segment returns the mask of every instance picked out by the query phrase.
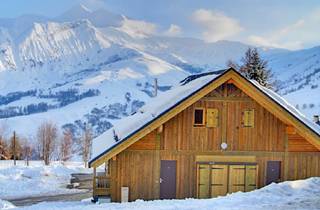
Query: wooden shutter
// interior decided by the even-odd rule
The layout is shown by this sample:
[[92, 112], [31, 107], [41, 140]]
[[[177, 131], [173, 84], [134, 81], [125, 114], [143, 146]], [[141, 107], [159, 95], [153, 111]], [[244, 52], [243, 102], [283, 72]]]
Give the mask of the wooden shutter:
[[253, 109], [251, 110], [245, 110], [243, 113], [243, 126], [246, 127], [254, 127], [254, 111]]
[[209, 198], [209, 181], [210, 169], [210, 165], [205, 164], [202, 164], [198, 165], [198, 198]]
[[207, 127], [218, 127], [219, 115], [219, 110], [214, 108], [208, 108], [207, 111], [207, 115], [206, 113], [207, 119]]
[[246, 173], [245, 190], [246, 192], [251, 191], [257, 188], [257, 178], [258, 166], [256, 165], [247, 165], [245, 171], [246, 169]]
[[228, 165], [211, 165], [211, 197], [223, 196], [227, 194], [228, 190]]
[[230, 165], [229, 168], [229, 181], [228, 192], [230, 193], [234, 192], [243, 191], [245, 190], [245, 166], [243, 165]]

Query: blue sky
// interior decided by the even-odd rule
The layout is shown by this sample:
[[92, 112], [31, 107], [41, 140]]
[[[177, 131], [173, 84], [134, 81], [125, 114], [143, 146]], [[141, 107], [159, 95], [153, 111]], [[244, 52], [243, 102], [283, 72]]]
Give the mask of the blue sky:
[[311, 47], [320, 44], [320, 0], [199, 0], [195, 1], [189, 0], [163, 0], [159, 1], [145, 0], [1, 0], [0, 13], [0, 18], [15, 17], [25, 14], [37, 14], [50, 17], [54, 17], [64, 12], [73, 6], [80, 3], [93, 10], [103, 8], [113, 12], [123, 14], [129, 17], [147, 22], [157, 27], [155, 33], [173, 36], [179, 36], [194, 37], [202, 39], [208, 42], [212, 42], [223, 39], [239, 41], [251, 44], [296, 49]]

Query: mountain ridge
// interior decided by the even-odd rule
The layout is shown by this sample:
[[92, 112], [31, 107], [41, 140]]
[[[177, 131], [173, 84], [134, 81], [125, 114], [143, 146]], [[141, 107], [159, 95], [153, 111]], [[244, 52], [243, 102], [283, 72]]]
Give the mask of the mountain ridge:
[[[0, 124], [6, 124], [8, 128], [30, 138], [36, 138], [37, 127], [44, 121], [51, 120], [62, 129], [70, 128], [76, 136], [80, 136], [86, 122], [93, 128], [94, 135], [97, 136], [111, 127], [116, 120], [129, 115], [154, 97], [154, 78], [158, 79], [159, 95], [167, 90], [174, 87], [183, 79], [191, 74], [206, 72], [224, 68], [228, 59], [239, 61], [249, 46], [240, 42], [224, 40], [212, 43], [207, 43], [199, 39], [172, 37], [149, 34], [145, 36], [133, 36], [120, 28], [127, 17], [109, 12], [88, 10], [80, 6], [55, 18], [47, 18], [41, 17], [35, 22], [36, 16], [30, 16], [22, 33], [13, 26], [7, 27], [4, 19], [0, 19], [0, 79], [4, 82], [0, 83]], [[269, 65], [281, 83], [279, 92], [287, 98], [292, 104], [297, 106], [309, 116], [320, 112], [320, 100], [316, 99], [317, 93], [320, 89], [320, 70], [320, 47], [298, 51], [292, 51], [274, 48], [258, 48], [264, 58], [269, 60]], [[306, 91], [311, 95], [308, 99], [297, 101]], [[11, 18], [9, 22], [23, 23]], [[31, 121], [32, 125], [26, 126], [26, 122]]]

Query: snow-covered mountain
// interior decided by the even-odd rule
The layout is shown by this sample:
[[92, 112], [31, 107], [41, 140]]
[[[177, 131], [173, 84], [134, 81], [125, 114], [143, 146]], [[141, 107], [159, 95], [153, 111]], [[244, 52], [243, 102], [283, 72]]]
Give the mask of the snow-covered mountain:
[[320, 47], [313, 47], [315, 48], [301, 50], [290, 52], [286, 52], [278, 54], [266, 56], [269, 61], [270, 66], [273, 70], [278, 79], [281, 81], [280, 86], [279, 93], [283, 95], [286, 99], [294, 105], [305, 114], [310, 117], [316, 114], [320, 115]]
[[[146, 23], [104, 10], [92, 11], [80, 5], [73, 8], [56, 18], [49, 18], [30, 15], [13, 19], [0, 19], [0, 123], [6, 126], [10, 131], [15, 130], [21, 135], [31, 138], [35, 138], [38, 126], [44, 121], [50, 120], [62, 128], [69, 128], [79, 136], [85, 124], [90, 124], [96, 136], [110, 128], [115, 121], [134, 112], [154, 96], [154, 78], [158, 79], [158, 90], [162, 92], [174, 87], [184, 78], [190, 74], [224, 68], [227, 60], [239, 60], [249, 46], [240, 42], [222, 41], [211, 43], [206, 43], [198, 39], [169, 37], [150, 34], [140, 30]], [[295, 94], [301, 94], [305, 91], [313, 90], [313, 96], [307, 99], [317, 107], [320, 102], [315, 96], [319, 88], [319, 48], [292, 52], [287, 50], [270, 48], [261, 49], [263, 56], [270, 60], [270, 65], [282, 81], [280, 92], [291, 100], [296, 100]], [[308, 103], [304, 99], [302, 103]], [[302, 106], [299, 102], [293, 102]]]

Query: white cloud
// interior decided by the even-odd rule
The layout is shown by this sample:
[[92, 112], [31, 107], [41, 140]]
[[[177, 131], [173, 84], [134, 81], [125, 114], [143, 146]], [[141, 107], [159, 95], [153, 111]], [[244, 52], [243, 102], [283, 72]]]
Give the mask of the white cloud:
[[153, 34], [156, 32], [156, 28], [157, 28], [155, 24], [149, 22], [137, 20], [127, 19], [129, 18], [124, 17], [124, 20], [122, 21], [122, 25], [119, 29], [125, 32], [131, 36], [137, 38], [142, 38], [149, 37], [147, 36]]
[[182, 30], [180, 26], [173, 24], [171, 24], [167, 31], [164, 32], [165, 35], [170, 36], [177, 36], [181, 34], [182, 32]]
[[277, 41], [278, 39], [269, 38], [260, 36], [252, 35], [253, 36], [249, 36], [248, 39], [249, 43], [256, 46], [269, 47], [279, 48], [292, 49], [299, 49], [303, 47], [303, 43], [300, 41], [283, 41], [279, 42]]
[[104, 1], [102, 0], [80, 0], [80, 3], [84, 5], [92, 10], [96, 10], [106, 7], [106, 5]]
[[312, 44], [319, 41], [320, 27], [319, 28], [320, 22], [320, 9], [316, 9], [305, 17], [300, 19], [295, 22], [277, 30], [265, 35], [252, 35], [248, 37], [249, 43], [260, 46], [265, 46], [281, 48], [294, 49], [292, 50], [299, 49], [306, 47], [304, 45], [309, 43]]
[[240, 26], [240, 25], [237, 20], [227, 16], [219, 11], [215, 11], [203, 9], [200, 9], [195, 11], [192, 15], [192, 19], [201, 26], [203, 30], [202, 35], [203, 39], [208, 42], [212, 42], [231, 37], [237, 34], [244, 29]]

